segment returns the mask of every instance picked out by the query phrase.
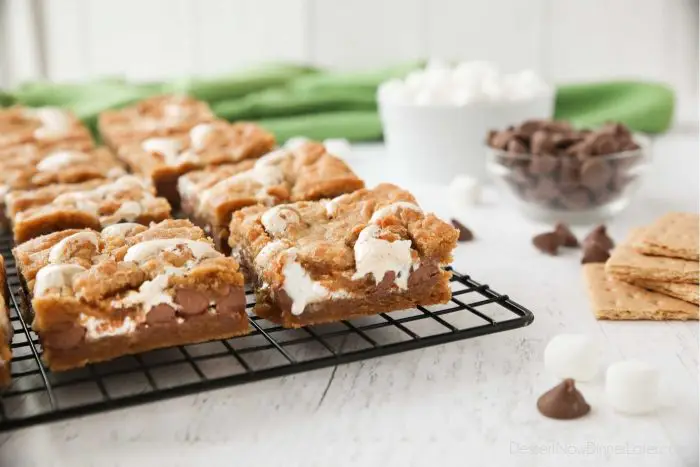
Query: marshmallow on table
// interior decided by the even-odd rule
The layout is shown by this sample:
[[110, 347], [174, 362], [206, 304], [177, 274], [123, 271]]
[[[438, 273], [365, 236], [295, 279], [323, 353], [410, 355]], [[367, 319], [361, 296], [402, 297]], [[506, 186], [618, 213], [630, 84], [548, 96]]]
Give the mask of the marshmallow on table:
[[474, 177], [467, 175], [456, 175], [453, 179], [449, 186], [449, 194], [451, 200], [455, 201], [455, 206], [472, 205], [476, 205], [481, 202], [482, 194], [481, 183]]
[[599, 348], [590, 336], [579, 334], [561, 334], [552, 338], [546, 347], [544, 353], [544, 361], [546, 370], [561, 379], [571, 378], [578, 381], [587, 381], [593, 379], [598, 372], [600, 363]]
[[627, 360], [611, 364], [606, 373], [605, 392], [607, 400], [616, 411], [629, 414], [644, 414], [655, 410], [659, 404], [659, 377], [658, 370], [652, 366], [644, 362], [636, 360]]
[[337, 156], [341, 158], [347, 158], [352, 156], [352, 148], [350, 143], [347, 139], [341, 138], [335, 139], [327, 139], [323, 141], [325, 147], [327, 152], [333, 155]]

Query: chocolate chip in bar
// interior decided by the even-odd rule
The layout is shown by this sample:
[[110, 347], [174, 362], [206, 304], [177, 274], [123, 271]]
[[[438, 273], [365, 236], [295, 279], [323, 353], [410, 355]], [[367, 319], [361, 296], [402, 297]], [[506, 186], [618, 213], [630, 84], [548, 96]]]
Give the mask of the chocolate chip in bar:
[[606, 225], [600, 225], [595, 228], [584, 238], [583, 242], [584, 248], [591, 244], [595, 244], [599, 246], [606, 251], [610, 251], [614, 246], [614, 242], [607, 234]]
[[451, 223], [459, 232], [458, 242], [467, 242], [472, 241], [474, 237], [472, 231], [455, 219], [451, 219]]
[[590, 412], [590, 406], [581, 393], [576, 387], [573, 379], [565, 379], [563, 382], [543, 394], [537, 401], [537, 407], [540, 413], [549, 418], [564, 420], [576, 419], [584, 416]]
[[576, 237], [570, 229], [566, 224], [560, 222], [556, 224], [554, 232], [559, 238], [562, 246], [574, 248], [579, 247], [579, 243]]
[[558, 249], [561, 244], [559, 236], [554, 232], [547, 232], [535, 236], [532, 240], [533, 245], [542, 252], [550, 255], [555, 256], [558, 254]]
[[609, 259], [610, 255], [609, 251], [603, 248], [599, 245], [595, 243], [590, 243], [585, 245], [582, 259], [580, 264], [597, 263], [605, 263]]

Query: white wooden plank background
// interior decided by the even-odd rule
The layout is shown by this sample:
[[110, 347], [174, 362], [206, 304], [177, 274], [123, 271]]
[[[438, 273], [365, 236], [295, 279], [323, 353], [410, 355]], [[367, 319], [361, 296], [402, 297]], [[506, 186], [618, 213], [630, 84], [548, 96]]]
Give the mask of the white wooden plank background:
[[[422, 57], [492, 60], [508, 70], [534, 67], [554, 82], [615, 78], [646, 78], [669, 82], [683, 95], [697, 95], [698, 67], [697, 0], [491, 0], [487, 2], [470, 0], [51, 0], [39, 0], [44, 3], [49, 79], [76, 80], [103, 75], [118, 74], [137, 79], [165, 78], [186, 74], [206, 75], [227, 72], [249, 64], [275, 60], [306, 62], [342, 69], [375, 67]], [[39, 70], [32, 53], [34, 45], [30, 27], [28, 0], [0, 0], [7, 7], [5, 32], [10, 41], [9, 63], [5, 86], [37, 77]]]

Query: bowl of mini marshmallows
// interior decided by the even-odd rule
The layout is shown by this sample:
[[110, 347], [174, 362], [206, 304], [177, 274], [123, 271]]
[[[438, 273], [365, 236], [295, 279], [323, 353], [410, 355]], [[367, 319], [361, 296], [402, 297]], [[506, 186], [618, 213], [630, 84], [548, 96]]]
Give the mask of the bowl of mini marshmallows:
[[492, 128], [504, 127], [532, 118], [552, 118], [555, 90], [534, 72], [530, 70], [507, 74], [499, 71], [494, 65], [484, 62], [465, 62], [453, 65], [440, 61], [430, 61], [426, 67], [412, 72], [402, 79], [389, 80], [379, 86], [377, 95], [385, 142], [392, 167], [392, 175], [401, 183], [449, 183], [455, 175], [467, 175], [480, 180], [487, 180], [486, 161], [484, 150], [484, 135]]

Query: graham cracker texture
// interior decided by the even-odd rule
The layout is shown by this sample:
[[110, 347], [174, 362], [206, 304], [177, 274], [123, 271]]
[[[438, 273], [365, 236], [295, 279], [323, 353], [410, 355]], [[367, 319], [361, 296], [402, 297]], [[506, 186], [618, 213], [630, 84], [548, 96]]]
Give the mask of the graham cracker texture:
[[600, 320], [698, 320], [698, 306], [658, 293], [647, 290], [625, 282], [606, 274], [604, 265], [600, 263], [588, 263], [583, 266], [585, 279], [592, 304], [595, 317]]
[[659, 219], [645, 230], [645, 234], [635, 243], [635, 247], [639, 252], [644, 254], [698, 261], [700, 259], [699, 248], [700, 215], [689, 213], [669, 213]]
[[698, 305], [700, 304], [700, 286], [696, 284], [689, 284], [651, 281], [639, 280], [635, 280], [633, 284], [648, 290], [654, 291]]
[[700, 267], [698, 262], [683, 259], [655, 256], [646, 256], [638, 252], [633, 246], [638, 244], [640, 240], [646, 236], [646, 229], [633, 229], [627, 239], [614, 249], [605, 265], [607, 273], [627, 282], [634, 282], [638, 280], [648, 281], [693, 284], [699, 284]]

